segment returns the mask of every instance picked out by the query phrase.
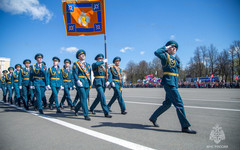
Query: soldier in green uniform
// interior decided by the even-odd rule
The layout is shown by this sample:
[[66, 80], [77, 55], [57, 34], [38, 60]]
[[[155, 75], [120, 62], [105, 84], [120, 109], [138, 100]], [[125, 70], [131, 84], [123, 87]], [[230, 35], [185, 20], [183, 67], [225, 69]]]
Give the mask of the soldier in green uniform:
[[[47, 101], [45, 93], [46, 92], [46, 88], [45, 87], [44, 95], [42, 99], [43, 105], [46, 109], [47, 106]], [[46, 68], [47, 68], [46, 64], [43, 60], [42, 63]]]
[[62, 109], [63, 107], [63, 105], [65, 101], [66, 98], [68, 103], [68, 104], [71, 108], [73, 111], [74, 107], [70, 96], [69, 90], [70, 91], [71, 87], [73, 90], [75, 86], [74, 83], [74, 79], [72, 73], [72, 69], [70, 68], [71, 60], [69, 59], [65, 59], [64, 62], [64, 68], [61, 69], [63, 81], [64, 93], [64, 94], [61, 101], [60, 106]]
[[3, 92], [3, 100], [6, 104], [6, 96], [7, 92], [6, 89], [7, 91], [6, 80], [6, 76], [8, 72], [7, 70], [4, 70], [2, 71], [3, 75], [0, 79], [1, 80], [0, 85], [1, 88]]
[[14, 68], [13, 67], [9, 67], [8, 69], [9, 73], [5, 76], [6, 78], [6, 83], [7, 91], [5, 92], [8, 92], [8, 102], [12, 104], [13, 104], [12, 97], [13, 83], [13, 77], [12, 72], [13, 74]]
[[121, 58], [119, 57], [115, 57], [113, 60], [114, 66], [110, 67], [110, 70], [112, 74], [112, 78], [113, 82], [111, 83], [111, 87], [112, 86], [114, 90], [114, 94], [109, 103], [108, 102], [108, 107], [111, 112], [111, 110], [110, 109], [112, 105], [115, 101], [117, 98], [121, 109], [121, 114], [125, 115], [126, 114], [127, 114], [125, 105], [124, 101], [122, 97], [122, 93], [121, 93], [122, 91], [123, 81], [121, 73], [122, 73], [122, 69], [119, 67], [120, 65]]
[[[95, 78], [93, 83], [98, 93], [96, 98], [90, 108], [90, 111], [94, 114], [95, 114], [94, 110], [96, 106], [97, 106], [100, 101], [101, 105], [101, 106], [103, 110], [105, 117], [110, 118], [113, 116], [109, 115], [109, 111], [107, 106], [104, 93], [105, 93], [105, 89], [110, 86], [110, 82], [112, 82], [112, 77], [111, 73], [108, 68], [105, 67], [104, 64], [105, 63], [107, 62], [107, 59], [104, 59], [103, 61], [104, 55], [102, 54], [98, 54], [95, 58], [95, 59], [97, 62], [92, 64], [92, 68], [94, 73], [94, 76]], [[108, 76], [108, 80], [106, 80], [106, 72]]]
[[79, 98], [77, 92], [73, 102], [73, 106], [76, 106], [77, 102]]
[[16, 70], [13, 72], [13, 81], [15, 82], [13, 82], [15, 97], [15, 104], [18, 104], [19, 107], [21, 107], [21, 102], [20, 91], [19, 86], [21, 89], [19, 82], [19, 78], [21, 67], [21, 65], [20, 64], [16, 64], [15, 67]]
[[196, 131], [193, 130], [189, 127], [191, 126], [187, 119], [185, 114], [184, 107], [181, 97], [178, 91], [178, 75], [179, 77], [178, 71], [180, 67], [180, 61], [173, 55], [177, 52], [178, 46], [177, 42], [173, 41], [170, 41], [166, 43], [166, 45], [159, 49], [154, 53], [157, 57], [161, 59], [162, 66], [164, 74], [161, 84], [163, 85], [166, 92], [166, 96], [165, 100], [161, 106], [153, 113], [149, 120], [152, 122], [155, 127], [159, 127], [159, 126], [156, 122], [158, 117], [168, 109], [170, 108], [172, 103], [176, 108], [177, 114], [182, 128], [182, 132], [196, 134]]
[[47, 89], [47, 72], [46, 68], [42, 63], [43, 55], [40, 53], [39, 53], [35, 55], [35, 59], [37, 62], [36, 64], [32, 65], [30, 73], [30, 87], [31, 89], [35, 88], [36, 95], [35, 110], [37, 107], [40, 114], [45, 114], [43, 113], [42, 104], [42, 99], [44, 95], [45, 89], [46, 87]]
[[78, 103], [75, 108], [75, 115], [78, 116], [78, 112], [81, 106], [82, 106], [83, 113], [85, 120], [91, 121], [89, 120], [91, 120], [89, 116], [87, 100], [91, 86], [91, 68], [89, 64], [85, 62], [85, 60], [86, 52], [83, 50], [78, 50], [76, 54], [76, 58], [79, 59], [78, 61], [73, 64], [73, 74], [75, 81], [78, 97], [80, 97], [80, 101]]
[[62, 113], [62, 111], [60, 109], [58, 99], [58, 94], [60, 89], [63, 89], [62, 82], [62, 75], [61, 70], [58, 65], [60, 61], [61, 60], [57, 57], [53, 57], [53, 66], [48, 69], [48, 77], [47, 84], [48, 82], [47, 86], [50, 91], [50, 89], [52, 90], [52, 94], [50, 100], [50, 107], [52, 107], [54, 101], [55, 101], [55, 105], [57, 110], [57, 113]]
[[24, 106], [27, 111], [29, 109], [28, 102], [31, 96], [30, 85], [30, 68], [31, 60], [29, 59], [25, 59], [23, 62], [23, 63], [25, 66], [25, 68], [21, 69], [19, 77], [19, 89], [22, 89], [22, 97]]

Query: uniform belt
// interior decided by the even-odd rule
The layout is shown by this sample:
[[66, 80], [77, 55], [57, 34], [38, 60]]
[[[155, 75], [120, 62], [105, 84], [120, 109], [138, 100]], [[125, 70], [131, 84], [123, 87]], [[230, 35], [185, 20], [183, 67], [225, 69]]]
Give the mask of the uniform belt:
[[95, 76], [95, 78], [107, 78], [104, 76]]
[[8, 82], [6, 83], [10, 83], [12, 82]]
[[40, 79], [44, 79], [44, 77], [40, 77], [34, 76], [34, 78]]
[[23, 78], [23, 80], [29, 80], [29, 78]]
[[120, 82], [120, 80], [116, 79], [111, 79], [114, 81]]
[[170, 75], [178, 77], [180, 75], [178, 73], [166, 72], [162, 73], [165, 75]]
[[13, 81], [17, 81], [19, 80], [15, 80]]
[[50, 78], [56, 80], [60, 80], [60, 78]]
[[71, 80], [62, 80], [66, 82], [71, 82]]
[[88, 78], [85, 76], [80, 76], [80, 75], [77, 77], [84, 78]]

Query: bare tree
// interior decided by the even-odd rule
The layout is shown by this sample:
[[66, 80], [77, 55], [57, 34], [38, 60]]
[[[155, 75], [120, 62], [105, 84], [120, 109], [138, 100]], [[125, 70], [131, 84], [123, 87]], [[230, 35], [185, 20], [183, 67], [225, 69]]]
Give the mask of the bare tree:
[[218, 56], [217, 59], [218, 57], [217, 62], [218, 74], [221, 75], [223, 80], [225, 79], [226, 82], [229, 74], [229, 69], [228, 69], [230, 65], [229, 54], [227, 50], [223, 50]]
[[199, 47], [197, 47], [194, 53], [194, 58], [193, 58], [195, 63], [195, 67], [197, 68], [195, 68], [197, 72], [197, 76], [200, 77], [202, 76], [203, 68], [202, 57], [201, 52]]
[[240, 75], [240, 41], [238, 40], [239, 41], [234, 41], [233, 43], [233, 47], [234, 47], [237, 60], [236, 59], [237, 63], [236, 61], [237, 74]]
[[136, 77], [136, 71], [137, 67], [136, 69], [137, 65], [132, 61], [128, 62], [126, 69], [127, 75], [127, 80], [128, 82], [133, 81], [131, 82], [136, 82], [137, 78]]
[[208, 75], [208, 59], [209, 61], [207, 47], [205, 46], [201, 46], [200, 49], [201, 51], [203, 64], [205, 69], [204, 76]]
[[209, 62], [210, 70], [211, 74], [214, 74], [216, 72], [214, 70], [216, 66], [216, 63], [218, 52], [216, 48], [217, 47], [215, 47], [211, 44], [208, 50]]

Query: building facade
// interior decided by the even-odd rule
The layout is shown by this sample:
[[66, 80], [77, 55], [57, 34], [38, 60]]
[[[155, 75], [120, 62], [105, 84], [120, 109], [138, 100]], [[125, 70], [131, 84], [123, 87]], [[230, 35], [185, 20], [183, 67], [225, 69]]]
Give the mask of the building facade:
[[0, 76], [2, 76], [2, 72], [3, 70], [7, 70], [8, 68], [9, 66], [10, 68], [10, 58], [0, 57]]

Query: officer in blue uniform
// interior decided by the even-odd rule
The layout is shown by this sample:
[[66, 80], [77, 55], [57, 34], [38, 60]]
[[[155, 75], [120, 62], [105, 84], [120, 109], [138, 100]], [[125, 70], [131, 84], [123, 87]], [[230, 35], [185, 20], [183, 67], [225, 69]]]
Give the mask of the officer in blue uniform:
[[13, 81], [14, 81], [13, 83], [15, 95], [15, 104], [18, 104], [19, 107], [21, 107], [21, 102], [20, 91], [19, 86], [20, 86], [19, 82], [19, 78], [21, 67], [21, 65], [20, 64], [16, 64], [15, 67], [16, 70], [13, 72]]
[[7, 91], [5, 92], [8, 92], [8, 101], [9, 103], [13, 104], [12, 97], [13, 83], [13, 74], [12, 76], [14, 69], [13, 67], [9, 67], [8, 69], [9, 73], [5, 76], [6, 78], [6, 83]]
[[108, 107], [111, 112], [111, 110], [110, 109], [112, 105], [115, 101], [117, 98], [121, 109], [121, 114], [125, 115], [126, 114], [127, 114], [125, 105], [124, 101], [122, 97], [122, 93], [121, 93], [122, 91], [123, 81], [121, 73], [122, 73], [122, 69], [119, 67], [120, 65], [121, 58], [119, 57], [115, 57], [113, 60], [114, 66], [110, 67], [110, 70], [112, 74], [112, 78], [113, 82], [111, 84], [114, 90], [114, 94], [109, 103], [108, 102]]
[[71, 108], [73, 111], [74, 107], [70, 96], [70, 92], [69, 92], [72, 87], [73, 90], [75, 86], [74, 83], [74, 79], [72, 73], [72, 69], [70, 68], [71, 60], [69, 59], [65, 59], [64, 62], [64, 68], [61, 69], [63, 81], [64, 93], [64, 94], [61, 101], [60, 106], [62, 109], [63, 107], [63, 105], [65, 101], [66, 98], [68, 103], [68, 104]]
[[166, 92], [166, 96], [165, 100], [162, 104], [152, 115], [149, 120], [152, 122], [155, 127], [159, 127], [159, 126], [156, 122], [158, 117], [168, 109], [170, 108], [172, 103], [176, 108], [177, 114], [182, 128], [182, 132], [196, 134], [196, 131], [193, 130], [189, 127], [191, 126], [187, 119], [185, 114], [184, 107], [181, 97], [178, 91], [178, 75], [179, 77], [178, 71], [180, 67], [180, 62], [174, 55], [178, 49], [178, 45], [176, 41], [168, 41], [165, 46], [159, 49], [154, 53], [157, 57], [161, 59], [162, 67], [164, 76], [163, 77], [161, 84], [163, 85]]
[[36, 64], [32, 65], [30, 73], [30, 87], [31, 89], [35, 88], [36, 95], [35, 110], [37, 107], [40, 114], [44, 114], [43, 112], [42, 103], [42, 99], [44, 95], [45, 89], [46, 87], [47, 89], [47, 72], [46, 68], [42, 63], [43, 55], [40, 53], [39, 53], [35, 55], [35, 59], [37, 62]]
[[[46, 109], [47, 106], [47, 101], [45, 93], [46, 91], [46, 87], [45, 89], [43, 99], [42, 98], [43, 105]], [[42, 63], [46, 68], [47, 68], [46, 64], [43, 60]]]
[[52, 90], [52, 94], [50, 100], [50, 107], [52, 107], [54, 100], [55, 102], [55, 104], [57, 111], [56, 113], [62, 113], [62, 111], [60, 109], [58, 99], [58, 94], [60, 89], [63, 89], [62, 82], [62, 75], [61, 70], [58, 65], [60, 61], [61, 60], [57, 57], [53, 57], [53, 66], [48, 69], [48, 77], [47, 84], [48, 82], [48, 87], [49, 91], [50, 89]]
[[[105, 93], [105, 89], [110, 86], [110, 82], [112, 82], [112, 77], [111, 73], [108, 68], [107, 69], [104, 65], [105, 62], [106, 64], [107, 60], [108, 59], [104, 59], [103, 61], [104, 55], [102, 54], [98, 54], [95, 58], [95, 59], [97, 62], [92, 64], [92, 68], [94, 73], [94, 77], [95, 77], [93, 84], [95, 87], [98, 93], [96, 98], [90, 108], [90, 111], [94, 114], [95, 114], [94, 110], [100, 101], [105, 117], [110, 118], [113, 116], [109, 115], [109, 111], [107, 106], [104, 93]], [[108, 80], [106, 80], [106, 72], [108, 75]]]
[[73, 102], [73, 106], [76, 106], [77, 102], [79, 98], [77, 92]]
[[79, 59], [78, 61], [73, 64], [73, 74], [75, 81], [78, 97], [80, 97], [80, 101], [78, 103], [75, 108], [75, 115], [78, 116], [78, 112], [81, 106], [82, 106], [83, 113], [85, 120], [91, 121], [89, 120], [91, 120], [89, 116], [87, 100], [91, 86], [91, 68], [89, 64], [85, 62], [85, 58], [86, 52], [83, 50], [78, 50], [76, 54], [76, 58]]
[[30, 68], [31, 60], [29, 59], [25, 59], [23, 62], [23, 63], [25, 66], [25, 68], [21, 69], [19, 77], [19, 89], [22, 89], [21, 92], [24, 106], [27, 111], [29, 109], [28, 102], [30, 98], [32, 93], [31, 94], [30, 87]]
[[0, 85], [1, 88], [3, 92], [3, 100], [6, 104], [6, 96], [7, 92], [6, 89], [7, 91], [6, 80], [6, 76], [8, 72], [7, 70], [4, 70], [2, 71], [3, 75], [0, 79], [1, 80]]

